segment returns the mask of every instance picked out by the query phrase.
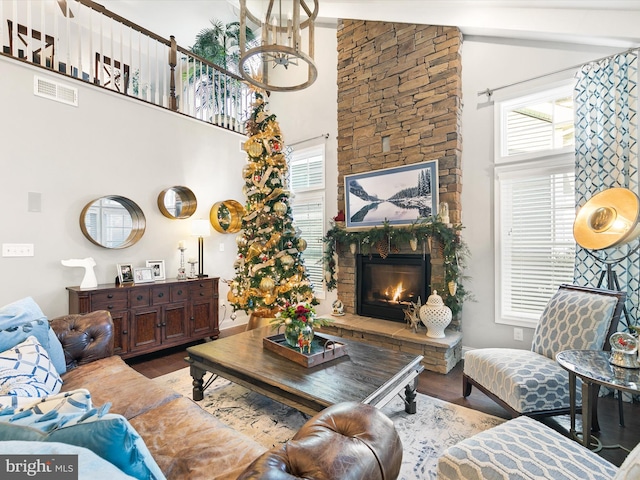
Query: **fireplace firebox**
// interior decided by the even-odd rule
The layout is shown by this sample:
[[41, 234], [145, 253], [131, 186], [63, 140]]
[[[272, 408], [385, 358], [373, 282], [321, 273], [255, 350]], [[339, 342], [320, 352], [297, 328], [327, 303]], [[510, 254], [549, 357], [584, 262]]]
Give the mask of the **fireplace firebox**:
[[404, 310], [412, 303], [416, 303], [419, 297], [424, 304], [430, 291], [430, 282], [431, 272], [429, 255], [393, 254], [384, 259], [378, 255], [357, 255], [356, 262], [356, 301], [357, 311], [359, 315], [396, 321], [405, 322]]

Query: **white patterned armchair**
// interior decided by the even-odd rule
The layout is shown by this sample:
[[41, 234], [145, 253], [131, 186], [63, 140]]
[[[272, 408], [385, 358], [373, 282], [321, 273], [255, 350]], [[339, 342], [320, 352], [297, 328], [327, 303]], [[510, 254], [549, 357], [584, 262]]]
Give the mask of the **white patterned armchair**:
[[[513, 417], [524, 415], [535, 417], [568, 413], [569, 403], [568, 373], [556, 363], [555, 356], [560, 351], [571, 349], [584, 350], [593, 349], [600, 350], [609, 348], [608, 337], [616, 331], [625, 297], [625, 293], [563, 284], [549, 301], [537, 325], [531, 350], [500, 348], [485, 348], [467, 351], [464, 358], [463, 397], [469, 396], [474, 385], [506, 409]], [[577, 403], [581, 406], [581, 391], [577, 388]], [[598, 425], [594, 410], [593, 426], [597, 431]]]
[[637, 480], [640, 476], [640, 444], [634, 448], [619, 468], [590, 450], [537, 421], [521, 416], [468, 438], [448, 448], [438, 460], [437, 480], [538, 480], [542, 479], [565, 480]]

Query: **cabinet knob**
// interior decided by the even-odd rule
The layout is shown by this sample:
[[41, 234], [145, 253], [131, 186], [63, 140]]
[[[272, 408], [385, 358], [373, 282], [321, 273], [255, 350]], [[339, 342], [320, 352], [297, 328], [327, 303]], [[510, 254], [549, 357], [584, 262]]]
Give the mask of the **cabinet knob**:
[[162, 325], [164, 328], [166, 326], [166, 322], [163, 322]]
[[161, 291], [158, 295], [159, 298], [162, 298], [164, 295], [163, 291], [162, 293]]
[[143, 298], [143, 296], [141, 295], [139, 295], [136, 297], [138, 301], [141, 301]]
[[183, 291], [182, 290], [178, 290], [177, 294], [180, 295], [184, 294], [183, 293]]
[[205, 285], [206, 284], [201, 283], [199, 285], [202, 289]]
[[112, 310], [113, 308], [113, 306], [112, 305], [108, 305], [107, 308], [108, 310]]
[[159, 323], [158, 325], [157, 323], [157, 327], [159, 328], [163, 325]]
[[111, 299], [112, 297], [113, 299], [113, 294], [107, 294], [107, 298]]
[[128, 333], [128, 331], [127, 330], [123, 330], [122, 333], [123, 335], [127, 335]]
[[200, 292], [200, 296], [205, 296], [204, 292]]

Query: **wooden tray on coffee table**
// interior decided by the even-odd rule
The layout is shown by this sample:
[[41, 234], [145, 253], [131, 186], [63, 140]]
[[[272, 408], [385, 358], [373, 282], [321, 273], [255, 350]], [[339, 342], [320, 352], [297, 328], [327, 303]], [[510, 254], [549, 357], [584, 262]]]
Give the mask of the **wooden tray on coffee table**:
[[263, 338], [263, 347], [298, 364], [308, 368], [328, 362], [348, 354], [346, 345], [326, 338], [316, 333], [312, 341], [310, 353], [303, 353], [297, 348], [292, 347], [288, 345], [283, 334], [279, 334]]

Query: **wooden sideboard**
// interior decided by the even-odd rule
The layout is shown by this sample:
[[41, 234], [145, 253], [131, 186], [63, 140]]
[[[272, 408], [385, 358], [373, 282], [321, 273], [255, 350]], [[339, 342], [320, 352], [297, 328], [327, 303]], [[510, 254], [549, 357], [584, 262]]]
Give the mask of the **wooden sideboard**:
[[113, 319], [115, 331], [115, 353], [125, 358], [132, 357], [190, 342], [207, 337], [217, 338], [219, 334], [218, 315], [218, 277], [181, 280], [170, 280], [144, 284], [124, 284], [120, 286], [113, 284], [100, 285], [93, 289], [81, 289], [77, 286], [67, 287], [69, 294], [69, 314], [86, 313], [97, 310], [106, 310], [110, 312]]

